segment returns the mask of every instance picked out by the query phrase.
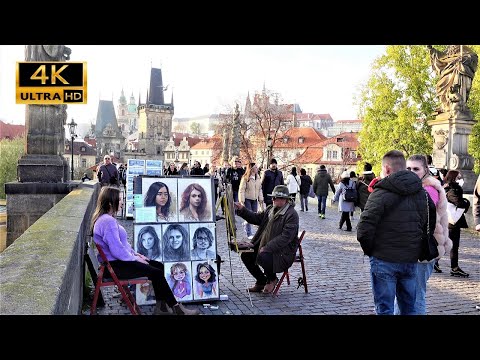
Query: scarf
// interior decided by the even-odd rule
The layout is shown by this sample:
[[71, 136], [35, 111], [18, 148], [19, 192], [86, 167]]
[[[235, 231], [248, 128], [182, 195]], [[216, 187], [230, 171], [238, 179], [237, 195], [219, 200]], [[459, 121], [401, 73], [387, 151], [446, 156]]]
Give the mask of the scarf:
[[287, 211], [290, 206], [290, 205], [289, 201], [281, 208], [276, 208], [272, 206], [268, 214], [268, 222], [261, 236], [259, 248], [260, 249], [268, 243], [271, 239], [271, 233], [274, 221], [281, 215], [284, 215]]

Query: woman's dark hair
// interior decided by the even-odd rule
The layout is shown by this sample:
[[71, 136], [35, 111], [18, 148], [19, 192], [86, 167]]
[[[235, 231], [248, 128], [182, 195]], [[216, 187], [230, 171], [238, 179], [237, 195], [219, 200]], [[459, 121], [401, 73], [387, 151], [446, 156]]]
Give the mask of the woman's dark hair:
[[[146, 207], [153, 206], [160, 207], [160, 213], [166, 217], [168, 217], [171, 203], [171, 197], [168, 186], [165, 183], [161, 182], [155, 182], [150, 185], [150, 186], [146, 194], [144, 202], [144, 206]], [[156, 198], [158, 191], [163, 187], [165, 187], [168, 193], [168, 199], [165, 205], [166, 206], [161, 207], [156, 202]]]
[[296, 167], [294, 165], [291, 169], [291, 173], [295, 178], [297, 175]]
[[[164, 260], [171, 261], [181, 261], [190, 260], [189, 244], [188, 237], [188, 233], [184, 226], [180, 224], [170, 224], [166, 229], [163, 235]], [[169, 239], [170, 235], [173, 230], [179, 231], [182, 235], [182, 245], [177, 249], [172, 249]]]
[[199, 273], [201, 268], [204, 267], [208, 269], [211, 275], [208, 281], [209, 282], [215, 282], [216, 278], [216, 273], [212, 266], [207, 262], [203, 262], [205, 263], [200, 263], [197, 265], [197, 269], [195, 277], [195, 280], [200, 283], [204, 283], [204, 282], [201, 278], [200, 280]]
[[350, 178], [355, 178], [356, 176], [356, 175], [355, 171], [351, 171], [350, 174]]
[[446, 175], [444, 179], [444, 183], [447, 184], [454, 182], [456, 182], [456, 179], [460, 172], [456, 170], [449, 170]]
[[213, 235], [209, 228], [204, 227], [200, 227], [196, 229], [193, 236], [193, 247], [194, 249], [197, 248], [197, 238], [201, 233], [205, 234], [209, 242], [209, 247], [211, 247], [213, 243]]
[[201, 194], [201, 202], [198, 208], [197, 212], [200, 217], [202, 216], [207, 204], [207, 198], [206, 193], [203, 187], [197, 183], [193, 183], [187, 186], [187, 187], [182, 194], [181, 201], [181, 205], [179, 210], [181, 211], [189, 207], [190, 203], [190, 195], [193, 190], [198, 190]]
[[340, 182], [346, 185], [347, 186], [349, 186], [350, 182], [350, 178], [342, 178]]
[[306, 171], [303, 167], [300, 171], [300, 174], [304, 176], [306, 175]]
[[137, 239], [137, 252], [141, 254], [146, 256], [148, 254], [148, 250], [144, 247], [142, 236], [148, 233], [152, 235], [154, 239], [154, 243], [152, 249], [152, 259], [157, 259], [161, 257], [160, 240], [154, 227], [152, 226], [144, 226], [139, 232]]

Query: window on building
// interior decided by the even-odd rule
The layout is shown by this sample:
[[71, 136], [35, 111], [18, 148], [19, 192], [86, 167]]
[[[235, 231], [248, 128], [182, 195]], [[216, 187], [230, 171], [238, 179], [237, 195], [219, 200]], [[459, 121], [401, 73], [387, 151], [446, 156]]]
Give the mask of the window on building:
[[332, 151], [328, 150], [327, 153], [327, 160], [331, 159], [332, 157]]
[[82, 167], [85, 168], [87, 167], [87, 164], [86, 159], [82, 158], [81, 162], [82, 160]]
[[343, 142], [344, 140], [344, 138], [342, 137], [338, 137], [337, 140], [337, 142]]
[[298, 143], [301, 144], [303, 144], [305, 139], [304, 137], [299, 137], [298, 139]]
[[332, 158], [334, 159], [338, 159], [338, 151], [332, 151]]
[[350, 151], [350, 158], [355, 159], [356, 157], [356, 152], [354, 151]]
[[85, 152], [86, 151], [86, 147], [85, 146], [81, 146], [80, 149], [81, 152]]
[[288, 136], [284, 136], [283, 138], [283, 142], [286, 143], [288, 142]]

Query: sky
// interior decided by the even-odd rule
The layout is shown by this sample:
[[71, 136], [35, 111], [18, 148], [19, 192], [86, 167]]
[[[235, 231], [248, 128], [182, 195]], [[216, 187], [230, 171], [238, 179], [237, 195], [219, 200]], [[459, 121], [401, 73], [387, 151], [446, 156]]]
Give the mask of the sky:
[[[69, 104], [67, 110], [67, 123], [73, 118], [78, 123], [95, 123], [99, 100], [113, 100], [116, 109], [122, 88], [128, 101], [132, 93], [137, 104], [139, 93], [144, 102], [149, 85], [150, 67], [161, 68], [164, 86], [168, 85], [164, 101], [169, 104], [173, 90], [174, 105], [174, 118], [193, 117], [231, 111], [237, 101], [243, 110], [248, 91], [252, 100], [253, 93], [260, 92], [265, 84], [267, 90], [279, 93], [284, 103], [298, 103], [304, 113], [330, 114], [334, 120], [351, 120], [357, 118], [357, 110], [353, 102], [359, 86], [368, 80], [373, 61], [385, 52], [385, 45], [169, 45], [68, 45], [72, 50], [70, 61], [87, 61], [87, 104]], [[0, 120], [14, 124], [25, 124], [25, 105], [15, 103], [15, 72], [17, 61], [24, 61], [24, 45], [0, 45]]]

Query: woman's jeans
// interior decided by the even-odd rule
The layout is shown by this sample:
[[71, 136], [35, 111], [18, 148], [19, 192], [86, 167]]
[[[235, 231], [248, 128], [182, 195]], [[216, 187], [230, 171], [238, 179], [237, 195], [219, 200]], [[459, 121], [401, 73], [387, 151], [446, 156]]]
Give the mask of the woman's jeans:
[[375, 306], [376, 315], [394, 315], [394, 309], [395, 295], [397, 298], [400, 312], [405, 315], [415, 315], [415, 307], [417, 280], [417, 272], [418, 262], [410, 263], [394, 263], [381, 260], [372, 256], [370, 258], [370, 265], [371, 283]]
[[[255, 213], [257, 212], [258, 204], [257, 200], [255, 200], [245, 199], [245, 201], [244, 206], [248, 209]], [[245, 221], [243, 223], [244, 227], [247, 237], [248, 237], [253, 235], [252, 230], [252, 225], [249, 223]]]
[[[417, 286], [416, 290], [415, 311], [415, 315], [426, 315], [427, 311], [426, 300], [427, 282], [433, 271], [435, 260], [427, 263], [418, 263], [417, 270]], [[398, 306], [397, 299], [395, 299], [394, 315], [402, 315]]]

